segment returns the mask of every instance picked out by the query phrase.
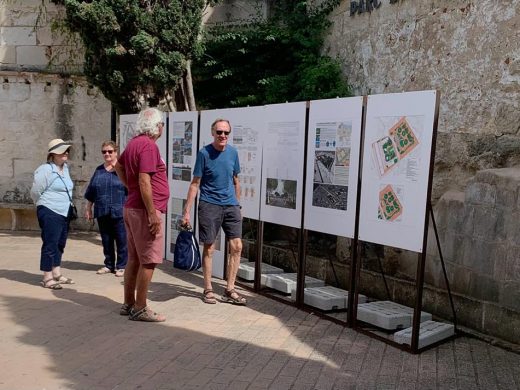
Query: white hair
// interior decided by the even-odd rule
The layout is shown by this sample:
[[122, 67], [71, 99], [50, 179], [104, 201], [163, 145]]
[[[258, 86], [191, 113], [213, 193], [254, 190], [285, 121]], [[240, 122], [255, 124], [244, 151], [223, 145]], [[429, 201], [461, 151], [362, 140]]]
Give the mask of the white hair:
[[151, 136], [155, 136], [159, 134], [159, 124], [164, 122], [163, 113], [159, 109], [155, 108], [146, 108], [140, 112], [137, 119], [136, 128], [134, 135], [138, 135], [147, 133]]

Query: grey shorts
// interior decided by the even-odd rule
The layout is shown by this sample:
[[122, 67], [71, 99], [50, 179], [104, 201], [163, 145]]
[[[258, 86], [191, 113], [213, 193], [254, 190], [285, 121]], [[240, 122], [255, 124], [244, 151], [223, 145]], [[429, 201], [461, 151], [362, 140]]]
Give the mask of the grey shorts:
[[199, 227], [199, 240], [201, 243], [210, 244], [214, 243], [221, 226], [227, 238], [229, 239], [242, 237], [242, 218], [239, 206], [222, 206], [209, 203], [201, 200], [198, 207]]

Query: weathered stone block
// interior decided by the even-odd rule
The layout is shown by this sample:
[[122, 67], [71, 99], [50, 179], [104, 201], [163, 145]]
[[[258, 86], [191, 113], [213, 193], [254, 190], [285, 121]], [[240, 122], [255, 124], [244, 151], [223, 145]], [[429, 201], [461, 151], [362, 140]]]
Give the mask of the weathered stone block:
[[[11, 83], [9, 83], [7, 89], [2, 89], [0, 96], [0, 102], [20, 102], [29, 99], [30, 95], [30, 85], [28, 84], [17, 83], [14, 85]], [[7, 86], [4, 83], [3, 86]]]
[[498, 244], [481, 239], [475, 238], [467, 238], [464, 243], [464, 252], [462, 264], [475, 272], [487, 275], [492, 275], [494, 266], [494, 255], [496, 252]]
[[17, 58], [17, 64], [20, 65], [35, 67], [33, 66], [46, 66], [49, 62], [46, 51], [47, 49], [46, 47], [38, 46], [19, 46], [16, 48]]
[[458, 234], [450, 234], [445, 241], [441, 242], [441, 249], [443, 252], [444, 259], [455, 263], [462, 264], [464, 255], [464, 241], [466, 240], [465, 236]]
[[520, 246], [512, 245], [513, 246], [504, 247], [500, 254], [497, 254], [495, 263], [494, 272], [493, 274], [495, 279], [500, 282], [507, 282], [509, 281], [520, 282]]
[[499, 302], [499, 284], [491, 276], [493, 274], [489, 274], [490, 276], [485, 275], [479, 274], [472, 272], [470, 278], [470, 287], [468, 293], [470, 296], [478, 300], [493, 302]]
[[0, 64], [15, 64], [16, 62], [16, 47], [14, 46], [0, 46]]
[[509, 282], [504, 282], [500, 284], [500, 291], [499, 304], [516, 311], [520, 314], [520, 282], [516, 281], [507, 281]]
[[473, 228], [474, 236], [477, 237], [482, 238], [486, 240], [492, 240], [496, 237], [497, 221], [497, 215], [496, 210], [490, 207], [480, 206], [482, 207], [475, 207], [474, 218], [474, 230]]
[[472, 182], [467, 186], [465, 193], [465, 201], [471, 204], [475, 204], [493, 206], [495, 205], [497, 193], [497, 188], [493, 185], [487, 183], [477, 182]]
[[456, 292], [462, 294], [467, 294], [469, 290], [471, 279], [471, 273], [468, 268], [457, 265], [456, 264], [446, 263], [447, 272], [451, 287], [453, 292]]
[[36, 35], [34, 32], [32, 27], [0, 27], [0, 45], [5, 46], [3, 45], [9, 46], [30, 45], [28, 46], [36, 45]]
[[484, 304], [481, 302], [457, 295], [453, 295], [457, 318], [457, 321], [459, 324], [481, 332], [483, 331], [483, 318]]
[[497, 191], [496, 202], [496, 207], [501, 208], [509, 209], [513, 209], [516, 207], [517, 199], [517, 191], [515, 190], [505, 189], [501, 189]]
[[[520, 339], [520, 312], [503, 308], [491, 303], [484, 303], [483, 327], [482, 330], [484, 333], [491, 334], [513, 343], [517, 343]], [[474, 329], [474, 324], [468, 326]]]

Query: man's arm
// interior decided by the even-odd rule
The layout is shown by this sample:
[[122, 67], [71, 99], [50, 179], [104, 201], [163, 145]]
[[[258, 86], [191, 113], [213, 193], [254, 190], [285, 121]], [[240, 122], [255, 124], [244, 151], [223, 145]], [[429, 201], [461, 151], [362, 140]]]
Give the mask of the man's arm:
[[240, 181], [237, 175], [236, 175], [234, 176], [233, 177], [233, 183], [234, 185], [236, 198], [239, 203], [240, 203]]
[[156, 211], [153, 202], [152, 187], [151, 182], [151, 178], [150, 174], [146, 173], [139, 173], [139, 185], [141, 196], [147, 212], [148, 218], [148, 224], [151, 234], [155, 235], [160, 232], [161, 224], [161, 219], [156, 215]]
[[128, 188], [127, 180], [126, 177], [126, 173], [124, 167], [118, 162], [117, 161], [116, 164], [114, 168], [120, 180], [124, 186]]
[[190, 223], [190, 219], [191, 215], [190, 216], [192, 206], [193, 206], [195, 199], [199, 189], [201, 178], [199, 177], [193, 177], [193, 179], [191, 183], [188, 191], [186, 204], [184, 209], [182, 222], [183, 224]]

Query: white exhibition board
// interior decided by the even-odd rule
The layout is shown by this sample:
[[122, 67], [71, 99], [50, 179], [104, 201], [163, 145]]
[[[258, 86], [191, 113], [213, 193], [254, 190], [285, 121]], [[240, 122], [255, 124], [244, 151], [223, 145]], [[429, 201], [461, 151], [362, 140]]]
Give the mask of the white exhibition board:
[[[119, 154], [121, 154], [124, 150], [129, 141], [134, 137], [136, 128], [136, 121], [139, 114], [127, 114], [119, 116], [119, 130], [120, 128], [119, 137]], [[163, 159], [166, 163], [167, 149], [166, 147], [167, 143], [167, 136], [166, 125], [165, 127], [162, 136], [156, 141]], [[166, 117], [167, 113], [164, 113], [164, 121], [166, 124]]]
[[304, 225], [305, 229], [327, 233], [350, 238], [354, 238], [357, 195], [359, 160], [361, 136], [363, 97], [344, 98], [316, 100], [310, 102], [309, 117], [309, 136], [307, 148], [307, 168]]
[[232, 130], [228, 143], [237, 149], [240, 162], [240, 172], [239, 176], [241, 193], [240, 200], [242, 208], [242, 213], [244, 217], [258, 220], [260, 212], [260, 196], [262, 165], [262, 149], [264, 125], [264, 106], [224, 109], [205, 111], [201, 111], [201, 141], [205, 146], [213, 141], [210, 130], [210, 126], [216, 118], [222, 118], [226, 119], [230, 122]]
[[262, 181], [260, 204], [260, 219], [264, 221], [299, 228], [301, 224], [302, 201], [303, 197], [303, 181], [305, 136], [306, 102], [290, 103], [270, 105], [265, 106], [264, 119], [265, 124], [263, 148]]
[[[170, 191], [170, 197], [167, 216], [166, 259], [172, 261], [175, 244], [179, 231], [179, 221], [182, 219], [188, 191], [192, 178], [192, 173], [197, 151], [198, 129], [198, 111], [190, 111], [188, 112], [169, 112], [169, 127], [167, 143], [168, 145], [168, 151], [169, 175], [168, 180]], [[195, 227], [195, 208], [191, 209], [191, 224]]]
[[421, 253], [423, 249], [423, 238], [425, 226], [425, 216], [428, 197], [428, 186], [437, 97], [437, 91], [421, 91], [416, 92], [376, 95], [368, 96], [363, 153], [359, 232], [359, 239], [365, 241], [391, 246]]

